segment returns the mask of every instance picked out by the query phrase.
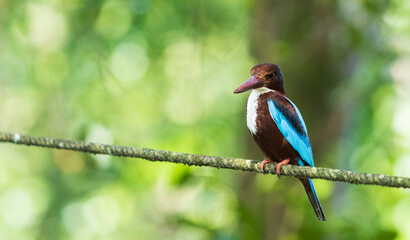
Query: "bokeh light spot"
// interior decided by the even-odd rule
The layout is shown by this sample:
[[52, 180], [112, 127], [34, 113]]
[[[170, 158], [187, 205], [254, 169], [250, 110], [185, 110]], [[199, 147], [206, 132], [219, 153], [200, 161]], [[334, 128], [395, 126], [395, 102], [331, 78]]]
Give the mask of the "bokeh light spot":
[[84, 214], [87, 225], [93, 231], [101, 235], [106, 234], [115, 230], [118, 225], [121, 218], [121, 213], [117, 203], [111, 197], [107, 196], [96, 196], [87, 201], [84, 205]]
[[393, 124], [393, 129], [400, 135], [404, 138], [402, 143], [406, 145], [406, 144], [410, 142], [410, 124], [409, 126], [410, 118], [410, 98], [408, 99], [403, 99], [402, 102], [398, 103], [395, 114], [394, 113]]
[[118, 46], [117, 47], [111, 57], [110, 64], [111, 70], [115, 77], [116, 77], [123, 82], [133, 82], [140, 79], [144, 76], [147, 69], [149, 65], [149, 59], [144, 48], [135, 43], [130, 42], [126, 43], [123, 43]]
[[35, 3], [33, 2], [29, 4], [27, 9], [28, 13], [28, 25], [29, 31], [28, 35], [29, 39], [34, 46], [44, 49], [54, 50], [60, 48], [64, 42], [67, 36], [66, 23], [63, 15], [58, 11], [49, 5], [42, 3]]
[[82, 170], [83, 169], [85, 164], [83, 159], [79, 153], [71, 151], [64, 150], [58, 149], [60, 150], [54, 150], [53, 153], [54, 157], [54, 161], [61, 171], [65, 173], [66, 174], [71, 174], [76, 173]]
[[5, 221], [12, 226], [21, 228], [30, 225], [34, 219], [35, 211], [32, 198], [25, 190], [17, 188], [11, 189], [3, 193], [0, 200], [0, 206], [1, 210], [0, 213]]
[[397, 159], [397, 161], [394, 166], [394, 175], [401, 176], [410, 176], [410, 153], [402, 155]]
[[63, 209], [63, 214], [62, 212], [64, 226], [68, 232], [72, 235], [76, 236], [83, 235], [83, 236], [88, 234], [90, 233], [87, 233], [85, 221], [83, 215], [83, 206], [81, 203], [75, 202], [76, 203], [71, 203]]
[[110, 1], [106, 1], [101, 9], [100, 13], [96, 22], [95, 28], [97, 32], [98, 32], [102, 35], [107, 38], [116, 39], [122, 37], [128, 30], [130, 26], [131, 22], [131, 14], [129, 8], [128, 1], [118, 1], [112, 0]]

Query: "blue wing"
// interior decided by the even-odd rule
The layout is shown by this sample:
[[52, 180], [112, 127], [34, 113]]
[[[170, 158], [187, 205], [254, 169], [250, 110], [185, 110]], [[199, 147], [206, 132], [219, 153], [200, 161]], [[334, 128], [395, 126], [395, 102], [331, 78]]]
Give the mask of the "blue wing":
[[271, 116], [282, 134], [291, 146], [298, 152], [300, 156], [303, 161], [299, 161], [300, 166], [307, 165], [304, 162], [313, 168], [314, 164], [312, 150], [309, 139], [307, 133], [307, 129], [302, 117], [297, 107], [288, 99], [287, 100], [291, 103], [295, 110], [296, 116], [283, 106], [275, 99], [269, 99], [268, 102], [269, 111]]

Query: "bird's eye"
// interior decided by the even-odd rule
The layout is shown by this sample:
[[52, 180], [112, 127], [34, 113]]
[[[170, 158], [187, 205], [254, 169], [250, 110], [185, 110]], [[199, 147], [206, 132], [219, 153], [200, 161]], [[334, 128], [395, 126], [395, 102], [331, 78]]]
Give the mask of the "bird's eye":
[[272, 78], [274, 75], [274, 73], [270, 73], [265, 76], [268, 78]]

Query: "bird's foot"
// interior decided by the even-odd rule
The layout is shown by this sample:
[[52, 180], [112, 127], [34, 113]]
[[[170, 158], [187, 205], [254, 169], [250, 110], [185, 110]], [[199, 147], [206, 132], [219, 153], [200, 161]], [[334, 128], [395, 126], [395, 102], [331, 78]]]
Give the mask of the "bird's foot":
[[289, 157], [288, 159], [286, 159], [282, 161], [277, 164], [276, 163], [275, 169], [276, 167], [276, 173], [279, 179], [280, 177], [281, 179], [280, 175], [281, 177], [280, 173], [280, 169], [282, 165], [287, 165], [290, 161]]
[[263, 160], [260, 164], [260, 169], [263, 174], [264, 172], [264, 168], [265, 164], [270, 163], [274, 162], [273, 161], [269, 159], [267, 159]]

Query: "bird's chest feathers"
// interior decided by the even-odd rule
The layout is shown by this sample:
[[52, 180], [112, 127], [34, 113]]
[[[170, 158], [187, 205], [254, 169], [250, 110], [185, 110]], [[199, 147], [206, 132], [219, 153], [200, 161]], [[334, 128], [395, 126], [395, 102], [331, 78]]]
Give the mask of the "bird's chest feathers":
[[261, 95], [269, 92], [273, 92], [274, 91], [267, 88], [260, 88], [258, 89], [252, 90], [252, 91], [248, 99], [247, 106], [247, 126], [251, 133], [254, 135], [256, 134], [258, 130], [257, 123], [258, 111], [260, 107], [260, 97]]

